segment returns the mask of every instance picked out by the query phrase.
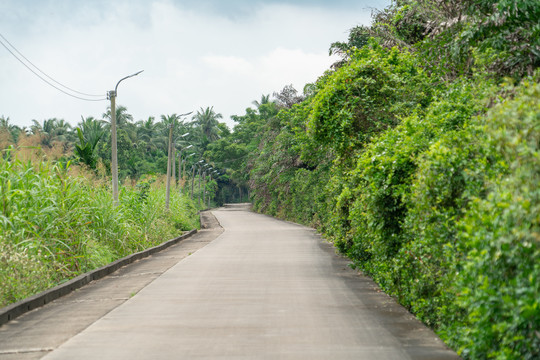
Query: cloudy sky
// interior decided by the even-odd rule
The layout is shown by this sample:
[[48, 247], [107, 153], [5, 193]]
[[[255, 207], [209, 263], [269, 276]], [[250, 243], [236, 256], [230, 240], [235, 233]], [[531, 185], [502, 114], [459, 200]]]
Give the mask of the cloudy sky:
[[[316, 80], [335, 60], [328, 56], [328, 47], [334, 41], [346, 41], [348, 29], [360, 24], [369, 24], [371, 11], [386, 7], [391, 0], [226, 0], [85, 0], [0, 0], [0, 34], [25, 57], [54, 80], [80, 92], [105, 96], [107, 91], [113, 89], [119, 79], [140, 70], [145, 70], [139, 76], [126, 80], [119, 85], [117, 103], [126, 106], [136, 120], [164, 114], [183, 113], [209, 106], [222, 113], [225, 121], [231, 126], [230, 115], [242, 115], [253, 100], [258, 100], [262, 94], [270, 94], [290, 84], [301, 91], [305, 84]], [[54, 117], [64, 119], [74, 125], [84, 116], [101, 117], [109, 101], [83, 101], [66, 95], [48, 85], [33, 74], [0, 45], [0, 114], [10, 118], [11, 123], [28, 127], [33, 119], [40, 121]]]

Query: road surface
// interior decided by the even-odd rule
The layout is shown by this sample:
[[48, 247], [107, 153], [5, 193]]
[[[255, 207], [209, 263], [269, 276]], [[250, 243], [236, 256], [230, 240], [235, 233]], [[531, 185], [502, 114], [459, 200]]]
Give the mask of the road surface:
[[[140, 289], [127, 294], [130, 286], [115, 285], [114, 276], [96, 282], [55, 302], [68, 304], [57, 307], [53, 303], [24, 315], [0, 328], [0, 359], [40, 358], [49, 359], [342, 359], [460, 359], [457, 355], [445, 347], [439, 338], [383, 292], [369, 279], [349, 268], [347, 260], [335, 254], [333, 249], [311, 229], [248, 211], [240, 206], [212, 211], [224, 230], [212, 233], [188, 256], [174, 256], [175, 246], [162, 255], [143, 261], [143, 269], [166, 259], [168, 265], [138, 285]], [[71, 319], [78, 312], [94, 312], [80, 321]], [[24, 344], [18, 338], [25, 337], [25, 332], [31, 334]], [[64, 320], [70, 330], [62, 330]], [[109, 304], [98, 311], [101, 302]], [[145, 271], [138, 271], [139, 276], [144, 277]], [[76, 299], [83, 293], [87, 298]], [[198, 234], [190, 240], [197, 242]], [[118, 275], [119, 285], [123, 277]]]

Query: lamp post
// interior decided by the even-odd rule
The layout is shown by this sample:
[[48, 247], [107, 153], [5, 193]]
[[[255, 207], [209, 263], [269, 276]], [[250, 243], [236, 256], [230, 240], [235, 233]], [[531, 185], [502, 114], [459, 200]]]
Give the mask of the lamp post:
[[[176, 181], [176, 169], [173, 165], [173, 177], [175, 180], [175, 185], [178, 186], [178, 182], [180, 181], [181, 175], [181, 167], [182, 147], [177, 143], [175, 147], [175, 149], [177, 145], [179, 148], [178, 167], [178, 177]], [[173, 164], [176, 164], [175, 159], [176, 161], [176, 155], [174, 155], [173, 158]], [[186, 136], [189, 135], [189, 132], [180, 136], [181, 138]]]
[[199, 193], [198, 191], [199, 197], [199, 206], [200, 204], [200, 183], [201, 167], [202, 165], [200, 164], [204, 163], [204, 160], [201, 160], [194, 164], [193, 169], [192, 183], [191, 188], [192, 198], [193, 200], [194, 190], [195, 171], [195, 167], [198, 166], [199, 178]]
[[[210, 193], [209, 191], [208, 198], [208, 208], [210, 208], [211, 204], [211, 200]], [[212, 183], [212, 174], [213, 174], [215, 170], [214, 170], [210, 172], [209, 175], [210, 178], [209, 183]], [[209, 169], [212, 170], [212, 168]]]
[[169, 210], [170, 196], [170, 191], [171, 169], [171, 160], [173, 149], [172, 141], [173, 127], [174, 124], [172, 122], [169, 126], [169, 136], [168, 157], [167, 169], [166, 190], [166, 197], [165, 206], [166, 210]]
[[182, 165], [183, 165], [182, 170], [182, 179], [184, 178], [185, 174], [185, 168], [187, 161], [188, 158], [194, 155], [196, 155], [196, 153], [192, 153], [184, 157]]
[[110, 108], [111, 114], [111, 152], [112, 150], [111, 159], [112, 182], [113, 194], [113, 203], [116, 207], [118, 204], [118, 173], [117, 150], [117, 142], [116, 119], [116, 110], [115, 99], [117, 95], [117, 89], [119, 84], [124, 80], [137, 75], [144, 71], [144, 69], [133, 74], [127, 76], [119, 80], [116, 85], [114, 90], [109, 91], [107, 94], [110, 100], [111, 104]]
[[201, 168], [203, 167], [199, 166], [199, 183], [198, 200], [198, 204], [200, 209], [201, 201], [201, 178], [202, 174], [201, 173]]
[[[184, 173], [182, 167], [182, 161], [183, 163], [182, 155], [182, 151], [186, 150], [194, 146], [192, 145], [186, 146], [188, 147], [182, 148], [180, 145], [180, 150], [178, 160], [178, 178], [179, 182], [184, 177]], [[180, 137], [184, 137], [190, 134], [188, 133], [185, 134]]]
[[204, 170], [203, 175], [203, 202], [202, 202], [204, 206], [206, 203], [206, 185], [207, 187], [206, 175], [207, 171], [208, 171], [213, 168], [208, 164], [204, 164], [205, 169], [206, 167], [208, 168]]
[[[169, 126], [169, 135], [168, 158], [167, 169], [166, 190], [166, 194], [165, 207], [167, 211], [169, 210], [170, 198], [170, 191], [171, 171], [175, 163], [173, 157], [174, 153], [173, 138], [174, 119]], [[192, 112], [181, 114], [175, 118], [178, 119], [184, 116], [191, 114]], [[186, 136], [190, 134], [189, 133], [182, 135], [182, 136]], [[174, 172], [173, 175], [174, 177]]]

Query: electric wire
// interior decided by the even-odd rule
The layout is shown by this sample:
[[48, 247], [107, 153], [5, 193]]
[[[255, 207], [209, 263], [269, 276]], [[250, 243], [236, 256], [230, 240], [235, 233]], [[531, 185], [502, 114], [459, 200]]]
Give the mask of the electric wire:
[[58, 85], [75, 93], [82, 95], [93, 97], [103, 97], [103, 94], [95, 95], [97, 94], [89, 94], [77, 91], [57, 81], [48, 75], [34, 64], [27, 58], [12, 44], [0, 33], [0, 37], [18, 54], [38, 71], [52, 81]]
[[102, 101], [108, 99], [102, 95], [87, 94], [72, 89], [60, 83], [52, 78], [42, 71], [25, 57], [0, 33], [0, 37], [8, 44], [23, 58], [41, 73], [55, 83], [71, 91], [82, 95], [96, 97], [102, 97], [98, 99], [93, 99], [85, 98], [70, 93], [64, 90], [53, 84], [36, 72], [16, 55], [1, 39], [0, 44], [17, 60], [30, 71], [39, 78], [50, 86], [63, 93], [67, 95], [81, 100], [88, 101]]

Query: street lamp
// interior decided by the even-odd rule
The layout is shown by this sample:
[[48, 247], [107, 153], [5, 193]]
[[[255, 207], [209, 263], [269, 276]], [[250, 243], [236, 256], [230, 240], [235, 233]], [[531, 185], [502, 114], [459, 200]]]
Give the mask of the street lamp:
[[116, 120], [116, 112], [115, 99], [117, 95], [117, 89], [119, 84], [124, 80], [137, 75], [145, 70], [140, 71], [135, 73], [127, 76], [119, 80], [116, 85], [114, 90], [112, 90], [107, 93], [111, 103], [111, 148], [112, 152], [111, 163], [112, 177], [113, 199], [113, 203], [116, 207], [118, 204], [118, 173], [117, 150], [117, 143]]
[[[179, 151], [178, 166], [178, 181], [180, 181], [182, 174], [182, 179], [183, 177], [181, 164], [182, 156], [182, 151], [191, 147], [193, 146], [191, 145], [187, 146], [189, 147], [184, 148], [178, 143], [175, 144], [179, 147], [180, 153]], [[182, 138], [189, 135], [189, 132], [179, 136]], [[173, 174], [175, 174], [175, 169], [173, 166]], [[173, 162], [174, 162], [175, 157], [174, 155]]]
[[[168, 156], [167, 169], [166, 192], [165, 207], [167, 211], [169, 210], [170, 196], [170, 191], [171, 169], [172, 171], [172, 175], [175, 176], [175, 171], [174, 167], [175, 163], [174, 161], [175, 157], [173, 142], [173, 132], [175, 120], [188, 115], [192, 113], [193, 111], [179, 115], [174, 118], [169, 126], [169, 135]], [[183, 137], [189, 135], [189, 132], [181, 136]]]
[[[185, 156], [183, 160], [181, 157], [181, 153], [180, 152], [179, 162], [179, 172], [182, 171], [181, 177], [183, 181], [185, 174], [185, 165], [187, 161], [187, 157], [188, 158], [191, 156], [195, 155], [195, 153], [191, 153], [191, 154]], [[193, 145], [190, 145], [183, 149], [180, 150], [186, 150], [193, 147]], [[181, 169], [180, 166], [180, 165], [182, 165]], [[182, 162], [181, 164], [180, 162], [181, 160]], [[180, 174], [179, 175], [180, 177]]]

